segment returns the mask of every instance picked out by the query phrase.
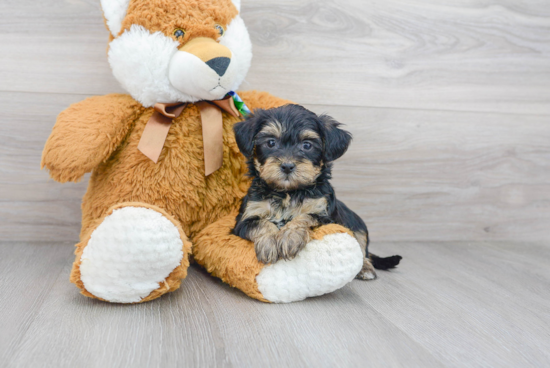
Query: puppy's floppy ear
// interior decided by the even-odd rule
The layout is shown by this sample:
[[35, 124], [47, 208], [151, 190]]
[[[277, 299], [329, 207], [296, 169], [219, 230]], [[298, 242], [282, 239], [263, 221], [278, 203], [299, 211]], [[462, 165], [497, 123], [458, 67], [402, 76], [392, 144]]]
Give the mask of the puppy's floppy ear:
[[254, 152], [254, 147], [255, 143], [254, 141], [260, 121], [261, 111], [255, 110], [253, 115], [251, 115], [244, 121], [235, 124], [233, 128], [234, 130], [236, 142], [241, 152], [244, 156], [248, 158], [252, 156]]
[[319, 120], [324, 137], [325, 153], [325, 159], [328, 163], [339, 158], [347, 151], [352, 139], [351, 133], [339, 128], [341, 124], [328, 115], [319, 115]]

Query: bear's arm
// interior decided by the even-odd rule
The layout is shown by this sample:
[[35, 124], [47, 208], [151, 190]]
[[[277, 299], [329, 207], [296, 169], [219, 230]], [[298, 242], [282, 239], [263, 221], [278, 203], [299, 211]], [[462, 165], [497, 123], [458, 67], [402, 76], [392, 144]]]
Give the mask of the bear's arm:
[[58, 182], [79, 181], [84, 174], [91, 171], [110, 157], [123, 140], [132, 124], [144, 111], [143, 106], [128, 95], [116, 94], [93, 97], [72, 105], [59, 115], [50, 136], [45, 145], [42, 156], [41, 167], [48, 169], [52, 178]]
[[291, 101], [287, 100], [276, 97], [266, 92], [252, 91], [245, 91], [243, 92], [239, 91], [238, 94], [243, 100], [247, 106], [251, 111], [258, 108], [264, 109], [268, 109], [282, 106], [284, 105], [294, 103]]

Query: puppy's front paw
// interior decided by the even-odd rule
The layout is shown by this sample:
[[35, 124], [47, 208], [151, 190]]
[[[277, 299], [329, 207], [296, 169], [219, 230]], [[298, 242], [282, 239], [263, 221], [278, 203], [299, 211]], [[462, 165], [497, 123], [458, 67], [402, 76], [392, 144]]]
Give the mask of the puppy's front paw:
[[309, 241], [309, 232], [307, 228], [299, 227], [288, 227], [281, 229], [277, 237], [277, 243], [279, 251], [279, 257], [283, 259], [288, 260], [295, 258], [298, 253], [302, 250]]
[[257, 259], [261, 262], [266, 264], [275, 263], [279, 258], [277, 246], [277, 240], [275, 236], [270, 234], [266, 234], [255, 241], [255, 248]]

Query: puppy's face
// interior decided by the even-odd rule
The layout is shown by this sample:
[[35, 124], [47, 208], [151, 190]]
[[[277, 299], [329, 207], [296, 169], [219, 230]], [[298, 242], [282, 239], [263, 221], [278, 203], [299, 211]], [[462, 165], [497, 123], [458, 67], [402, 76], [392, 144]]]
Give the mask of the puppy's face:
[[279, 190], [293, 190], [314, 184], [321, 171], [323, 162], [322, 157], [323, 144], [317, 126], [307, 121], [298, 121], [294, 122], [286, 121], [282, 122], [274, 118], [265, 121], [255, 139], [254, 164], [259, 176], [272, 187]]
[[274, 189], [281, 191], [289, 191], [314, 185], [326, 164], [341, 156], [346, 151], [351, 139], [349, 133], [338, 128], [339, 124], [327, 116], [318, 116], [302, 107], [297, 105], [289, 105], [269, 110], [257, 110], [247, 121], [235, 125], [236, 138], [241, 152], [251, 160], [258, 176]]

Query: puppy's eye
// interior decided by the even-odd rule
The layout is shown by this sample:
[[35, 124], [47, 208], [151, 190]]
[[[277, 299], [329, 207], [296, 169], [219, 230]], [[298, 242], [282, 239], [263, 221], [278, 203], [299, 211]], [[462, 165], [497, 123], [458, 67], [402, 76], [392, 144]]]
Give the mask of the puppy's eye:
[[182, 41], [185, 36], [185, 31], [183, 29], [179, 28], [178, 28], [173, 31], [173, 34], [178, 40]]
[[304, 141], [302, 145], [303, 149], [307, 151], [311, 149], [312, 147], [312, 143], [308, 141]]
[[271, 148], [275, 147], [276, 143], [276, 140], [274, 139], [270, 139], [266, 141], [266, 143], [267, 147]]
[[218, 31], [220, 35], [220, 37], [223, 37], [225, 33], [225, 29], [220, 25], [218, 23], [215, 27]]

